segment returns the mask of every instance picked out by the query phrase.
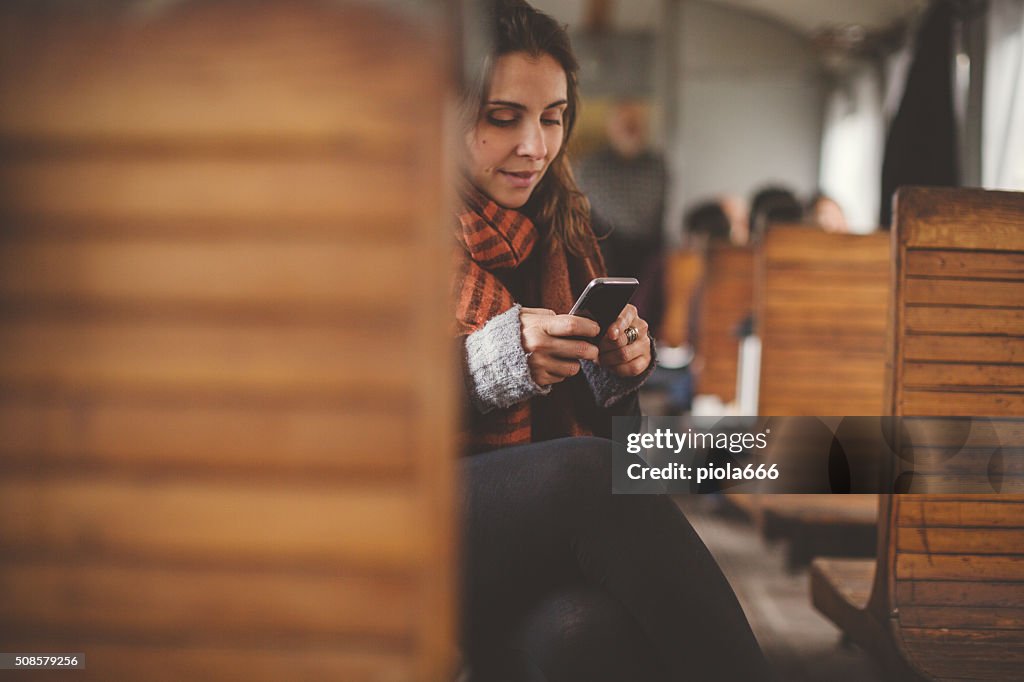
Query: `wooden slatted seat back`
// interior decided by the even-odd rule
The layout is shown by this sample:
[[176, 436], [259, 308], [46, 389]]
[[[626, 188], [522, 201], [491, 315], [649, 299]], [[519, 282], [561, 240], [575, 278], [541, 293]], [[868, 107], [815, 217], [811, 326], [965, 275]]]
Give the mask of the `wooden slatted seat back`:
[[759, 414], [768, 416], [877, 415], [882, 409], [887, 298], [890, 264], [888, 235], [880, 232], [867, 235], [835, 235], [805, 226], [779, 225], [769, 230], [760, 251], [757, 299], [757, 330], [762, 342]]
[[696, 386], [696, 393], [718, 396], [725, 404], [736, 400], [739, 341], [736, 330], [753, 312], [754, 288], [754, 251], [749, 247], [715, 246], [708, 251], [698, 313], [699, 327], [697, 347], [702, 363]]
[[[945, 420], [925, 421], [898, 440], [903, 456], [916, 461], [914, 489], [929, 489], [930, 462], [959, 462], [954, 470], [969, 491], [980, 480], [1010, 492], [1023, 490], [1024, 468], [1021, 464], [1024, 405], [1024, 194], [957, 189], [903, 188], [897, 193], [895, 242], [896, 253], [888, 400], [891, 413], [900, 416], [1001, 418], [996, 420]], [[873, 605], [880, 617], [888, 616], [900, 651], [919, 672], [936, 679], [1017, 679], [1024, 663], [1024, 494], [892, 495], [883, 538], [886, 562], [876, 577]], [[993, 457], [994, 442], [1005, 446]]]
[[281, 0], [267, 2], [59, 3], [7, 2], [0, 9], [0, 477], [0, 651], [86, 652], [87, 667], [76, 679], [443, 680], [452, 670], [454, 582], [454, 368], [446, 335], [449, 247], [442, 126], [451, 61], [441, 6]]
[[704, 257], [699, 251], [686, 249], [674, 251], [666, 256], [664, 264], [664, 310], [656, 338], [662, 343], [669, 346], [680, 346], [693, 343], [691, 324], [691, 311], [693, 302], [704, 276]]

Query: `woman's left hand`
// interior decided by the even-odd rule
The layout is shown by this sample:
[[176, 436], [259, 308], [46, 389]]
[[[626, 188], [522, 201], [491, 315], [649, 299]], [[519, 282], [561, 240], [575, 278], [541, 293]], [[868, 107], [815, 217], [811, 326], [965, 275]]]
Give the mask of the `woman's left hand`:
[[[638, 376], [648, 369], [652, 359], [650, 339], [648, 335], [648, 323], [637, 316], [636, 306], [628, 304], [616, 320], [609, 328], [599, 343], [599, 353], [598, 364], [620, 377], [627, 378]], [[630, 335], [625, 331], [631, 327], [636, 330], [635, 339], [630, 342]]]

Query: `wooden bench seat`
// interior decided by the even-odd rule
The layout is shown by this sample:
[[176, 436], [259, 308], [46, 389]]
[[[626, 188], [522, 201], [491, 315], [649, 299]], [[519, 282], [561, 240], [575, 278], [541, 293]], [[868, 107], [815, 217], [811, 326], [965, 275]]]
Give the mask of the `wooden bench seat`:
[[[908, 427], [897, 433], [896, 450], [916, 464], [910, 488], [929, 494], [883, 495], [879, 521], [879, 550], [876, 562], [843, 562], [817, 558], [812, 565], [811, 596], [816, 607], [840, 626], [845, 634], [871, 652], [896, 679], [1017, 680], [1024, 669], [1024, 495], [993, 493], [1020, 489], [1024, 471], [1015, 457], [1024, 429], [1024, 399], [1013, 373], [1020, 360], [1017, 351], [1024, 329], [1024, 194], [904, 187], [897, 196], [895, 235], [897, 250], [888, 347], [887, 413], [902, 417], [926, 417], [917, 433]], [[941, 490], [962, 479], [969, 489], [988, 488], [990, 495]], [[906, 470], [903, 458], [894, 458], [894, 475]], [[873, 573], [868, 600], [863, 596], [869, 573]], [[992, 371], [977, 371], [982, 356]]]
[[724, 246], [713, 246], [707, 254], [704, 281], [700, 291], [697, 346], [700, 369], [695, 382], [695, 389], [698, 394], [717, 396], [725, 405], [736, 401], [739, 342], [736, 329], [753, 313], [755, 267], [754, 252], [750, 247]]
[[[800, 226], [777, 225], [770, 229], [758, 257], [757, 330], [762, 346], [758, 414], [765, 416], [867, 416], [880, 414], [883, 399], [885, 323], [890, 261], [889, 237], [884, 232], [867, 235], [834, 235]], [[817, 554], [866, 555], [874, 553], [878, 503], [877, 496], [770, 495], [760, 497], [756, 516], [767, 539], [785, 539], [791, 567], [800, 566]]]

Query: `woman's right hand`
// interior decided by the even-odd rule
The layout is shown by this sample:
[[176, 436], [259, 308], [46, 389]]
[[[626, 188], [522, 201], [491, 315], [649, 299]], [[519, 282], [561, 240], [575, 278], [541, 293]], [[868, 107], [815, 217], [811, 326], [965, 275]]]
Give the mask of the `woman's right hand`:
[[522, 341], [533, 381], [540, 386], [546, 386], [560, 382], [580, 372], [580, 360], [598, 361], [598, 346], [586, 341], [564, 337], [596, 337], [600, 332], [600, 327], [595, 321], [572, 315], [556, 315], [552, 310], [536, 308], [521, 308], [520, 313]]

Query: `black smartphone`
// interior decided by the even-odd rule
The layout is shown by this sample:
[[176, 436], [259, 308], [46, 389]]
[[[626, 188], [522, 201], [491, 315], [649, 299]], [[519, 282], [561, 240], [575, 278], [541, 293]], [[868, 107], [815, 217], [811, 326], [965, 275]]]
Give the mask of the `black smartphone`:
[[583, 339], [593, 342], [599, 341], [627, 304], [640, 284], [636, 278], [605, 277], [593, 279], [587, 286], [568, 314], [584, 317], [596, 321], [600, 326], [601, 330], [599, 336]]

